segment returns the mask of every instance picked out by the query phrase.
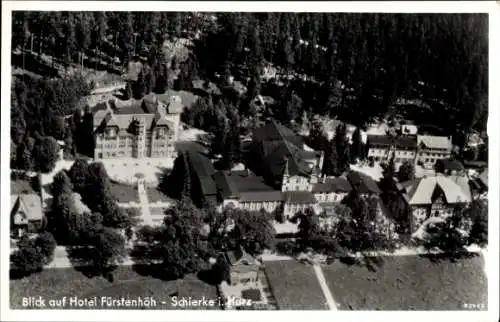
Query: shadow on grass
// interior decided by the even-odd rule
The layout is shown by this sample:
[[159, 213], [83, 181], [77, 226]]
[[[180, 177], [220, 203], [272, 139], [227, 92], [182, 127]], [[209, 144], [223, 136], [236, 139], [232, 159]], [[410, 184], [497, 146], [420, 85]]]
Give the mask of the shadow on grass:
[[215, 286], [219, 285], [223, 280], [220, 272], [219, 272], [214, 268], [210, 268], [212, 269], [206, 269], [201, 271], [197, 273], [197, 278], [203, 282], [210, 285]]
[[137, 264], [132, 265], [132, 269], [138, 274], [144, 277], [150, 277], [164, 281], [173, 281], [177, 279], [167, 272], [164, 268], [162, 264], [141, 264], [137, 263]]
[[360, 258], [348, 256], [346, 256], [338, 258], [341, 263], [346, 265], [349, 266], [356, 266], [363, 267], [367, 268], [370, 272], [375, 272], [384, 265], [384, 258], [379, 256], [380, 257], [366, 257]]
[[18, 269], [12, 268], [9, 272], [9, 279], [12, 280], [16, 280], [23, 279], [23, 278], [31, 276], [33, 273], [37, 273], [35, 272], [26, 272]]
[[425, 254], [419, 255], [419, 257], [427, 259], [433, 263], [439, 263], [444, 261], [448, 261], [454, 263], [462, 259], [468, 259], [473, 258], [479, 256], [479, 254], [477, 253], [472, 252], [468, 252], [465, 250], [457, 252], [452, 252], [436, 254]]
[[119, 266], [113, 265], [105, 267], [98, 267], [92, 264], [92, 261], [90, 255], [91, 253], [89, 248], [84, 246], [68, 246], [66, 249], [68, 254], [68, 258], [74, 269], [79, 272], [83, 274], [86, 278], [102, 277], [110, 282], [114, 282], [114, 278], [113, 271]]

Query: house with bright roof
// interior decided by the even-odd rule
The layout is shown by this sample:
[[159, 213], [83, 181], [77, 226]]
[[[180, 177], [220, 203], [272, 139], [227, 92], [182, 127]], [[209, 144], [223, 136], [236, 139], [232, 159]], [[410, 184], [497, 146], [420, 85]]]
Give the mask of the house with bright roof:
[[422, 164], [424, 168], [433, 168], [437, 160], [450, 158], [453, 146], [452, 143], [452, 137], [425, 135], [417, 135], [417, 163]]
[[465, 205], [471, 201], [471, 192], [467, 178], [458, 176], [450, 177], [440, 174], [433, 176], [426, 176], [414, 180], [398, 183], [397, 186], [405, 202], [410, 206], [412, 215], [410, 222], [412, 231], [416, 231], [426, 219], [433, 217], [445, 217], [452, 215], [457, 206]]
[[174, 144], [178, 137], [180, 122], [180, 115], [183, 109], [180, 98], [175, 96], [149, 94], [139, 101], [133, 100], [125, 102], [114, 99], [98, 103], [93, 109], [93, 122], [95, 141], [94, 158], [98, 159], [130, 157], [134, 158], [153, 157], [176, 157]]
[[11, 180], [11, 234], [13, 238], [19, 238], [27, 233], [35, 233], [39, 231], [43, 228], [44, 221], [44, 217], [42, 209], [42, 203], [40, 195], [34, 191], [30, 183], [24, 180]]

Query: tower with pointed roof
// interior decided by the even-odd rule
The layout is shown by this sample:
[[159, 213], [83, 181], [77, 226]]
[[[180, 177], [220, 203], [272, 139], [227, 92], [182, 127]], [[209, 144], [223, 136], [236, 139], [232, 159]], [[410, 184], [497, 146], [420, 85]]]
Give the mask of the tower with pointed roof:
[[289, 158], [287, 157], [285, 157], [285, 164], [283, 172], [282, 185], [282, 190], [283, 192], [289, 190], [288, 188], [289, 180]]

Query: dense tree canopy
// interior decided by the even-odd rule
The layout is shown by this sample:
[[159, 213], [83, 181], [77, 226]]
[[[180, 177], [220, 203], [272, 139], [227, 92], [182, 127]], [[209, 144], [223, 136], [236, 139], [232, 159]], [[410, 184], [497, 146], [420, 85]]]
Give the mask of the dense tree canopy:
[[28, 275], [32, 273], [40, 272], [44, 267], [52, 261], [54, 252], [56, 247], [56, 242], [53, 236], [49, 232], [45, 232], [34, 238], [30, 238], [26, 235], [22, 237], [17, 246], [17, 250], [11, 254], [11, 261], [14, 269], [22, 275]]
[[[417, 118], [442, 125], [452, 134], [467, 132], [474, 127], [484, 129], [487, 115], [488, 17], [482, 14], [408, 14], [318, 13], [222, 13], [128, 12], [69, 12], [54, 14], [47, 12], [16, 12], [13, 17], [13, 48], [24, 48], [76, 63], [81, 52], [96, 61], [89, 66], [103, 64], [114, 65], [114, 57], [118, 57], [122, 65], [135, 53], [148, 58], [148, 66], [153, 72], [145, 87], [149, 90], [159, 87], [161, 93], [165, 87], [165, 66], [157, 58], [164, 40], [182, 36], [195, 40], [195, 48], [188, 62], [181, 65], [181, 77], [189, 88], [191, 79], [230, 74], [247, 83], [247, 78], [252, 81], [251, 94], [256, 94], [260, 85], [256, 72], [268, 63], [277, 68], [277, 74], [284, 76], [299, 75], [312, 87], [304, 94], [297, 88], [297, 95], [303, 102], [303, 108], [338, 117], [357, 125], [367, 122], [374, 116], [383, 115], [399, 97], [421, 99], [431, 106], [434, 117], [430, 120], [425, 111]], [[284, 116], [292, 120], [303, 111], [294, 111], [295, 103], [286, 105], [290, 110]], [[298, 102], [295, 96], [283, 96], [288, 102]]]
[[160, 263], [163, 273], [170, 279], [182, 278], [186, 274], [198, 272], [207, 254], [207, 249], [206, 244], [202, 239], [203, 218], [202, 211], [198, 209], [189, 201], [185, 200], [179, 202], [174, 206], [166, 210], [163, 226], [157, 228], [143, 229], [140, 232], [135, 247], [136, 260], [140, 260], [141, 263], [151, 264]]

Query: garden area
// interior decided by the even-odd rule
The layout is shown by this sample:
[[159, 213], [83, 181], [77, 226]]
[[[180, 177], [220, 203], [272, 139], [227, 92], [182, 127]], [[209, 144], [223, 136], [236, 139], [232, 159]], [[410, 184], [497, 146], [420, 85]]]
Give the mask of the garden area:
[[156, 202], [167, 203], [167, 202], [174, 203], [173, 199], [172, 199], [155, 187], [148, 187], [147, 190], [147, 194], [149, 203], [158, 203]]
[[[76, 296], [81, 299], [97, 297], [98, 301], [102, 297], [112, 297], [116, 299], [124, 298], [133, 299], [151, 297], [156, 301], [157, 307], [143, 307], [151, 309], [174, 309], [172, 305], [171, 296], [199, 299], [205, 298], [217, 300], [216, 288], [199, 280], [194, 276], [190, 275], [181, 280], [169, 281], [164, 281], [148, 276], [141, 275], [128, 265], [117, 268], [114, 272], [114, 282], [110, 282], [102, 277], [89, 278], [73, 268], [60, 268], [46, 269], [42, 272], [20, 279], [10, 281], [10, 301], [12, 309], [22, 309], [22, 298], [27, 296], [42, 297], [47, 300], [52, 299], [60, 299], [65, 296], [70, 297]], [[218, 309], [218, 307], [178, 307], [175, 309]], [[140, 307], [136, 309], [144, 309]]]
[[479, 256], [458, 259], [454, 262], [449, 260], [437, 260], [419, 256], [391, 256], [391, 257], [370, 258], [370, 265], [348, 265], [338, 261], [322, 268], [331, 292], [340, 310], [459, 310], [469, 303], [487, 309], [487, 279], [483, 270], [484, 260]]
[[138, 193], [136, 187], [133, 186], [115, 182], [112, 181], [110, 184], [110, 188], [112, 196], [117, 199], [119, 203], [127, 203], [132, 202], [137, 203], [139, 202], [139, 198]]
[[265, 273], [268, 279], [270, 289], [276, 299], [279, 310], [327, 310], [328, 308], [326, 301], [312, 266], [308, 266], [299, 262], [291, 260], [285, 260], [281, 261], [273, 261], [265, 262], [264, 267]]

